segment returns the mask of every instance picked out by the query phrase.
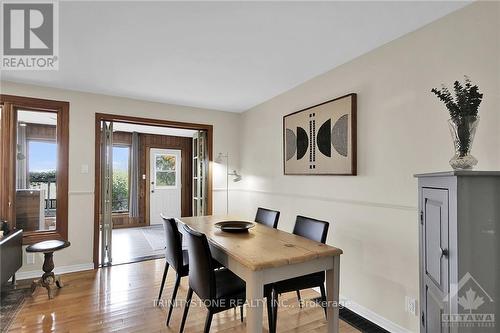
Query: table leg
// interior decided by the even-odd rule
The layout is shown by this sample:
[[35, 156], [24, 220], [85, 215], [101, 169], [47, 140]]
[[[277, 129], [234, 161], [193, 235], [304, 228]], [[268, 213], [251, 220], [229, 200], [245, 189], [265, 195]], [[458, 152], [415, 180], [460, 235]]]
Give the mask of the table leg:
[[40, 279], [33, 281], [31, 287], [31, 291], [33, 295], [39, 286], [46, 288], [48, 292], [49, 299], [53, 299], [55, 295], [56, 288], [62, 288], [63, 284], [61, 278], [57, 276], [52, 272], [54, 268], [53, 257], [53, 252], [44, 253], [44, 260], [43, 269], [44, 273]]
[[249, 274], [249, 277], [246, 281], [246, 297], [248, 301], [247, 314], [247, 333], [261, 333], [263, 324], [263, 301], [264, 303], [263, 294], [263, 277], [261, 271], [254, 271]]
[[333, 256], [333, 269], [326, 271], [326, 276], [327, 302], [328, 306], [327, 309], [328, 333], [339, 333], [339, 293], [340, 271], [339, 273], [340, 265], [340, 256]]
[[62, 283], [62, 278], [60, 276], [56, 276], [55, 278], [55, 282], [58, 288], [63, 288], [64, 286], [63, 281]]
[[40, 285], [41, 287], [41, 279], [37, 279], [37, 280], [32, 281], [31, 288], [31, 294], [34, 295], [35, 293], [35, 292]]

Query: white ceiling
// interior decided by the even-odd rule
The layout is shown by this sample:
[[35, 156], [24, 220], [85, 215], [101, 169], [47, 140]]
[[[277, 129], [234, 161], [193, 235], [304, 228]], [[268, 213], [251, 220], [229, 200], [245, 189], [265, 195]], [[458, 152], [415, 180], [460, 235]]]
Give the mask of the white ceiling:
[[11, 71], [2, 73], [3, 79], [20, 82], [183, 105], [239, 112], [246, 110], [335, 67], [464, 6], [467, 2], [444, 1], [332, 2], [90, 2], [61, 2], [60, 7], [60, 71]]

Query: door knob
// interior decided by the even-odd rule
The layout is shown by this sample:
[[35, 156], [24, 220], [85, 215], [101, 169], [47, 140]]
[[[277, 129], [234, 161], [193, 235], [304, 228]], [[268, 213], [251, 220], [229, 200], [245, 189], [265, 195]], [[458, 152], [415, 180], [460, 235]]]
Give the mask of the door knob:
[[440, 247], [440, 253], [441, 257], [448, 257], [448, 249], [444, 249]]

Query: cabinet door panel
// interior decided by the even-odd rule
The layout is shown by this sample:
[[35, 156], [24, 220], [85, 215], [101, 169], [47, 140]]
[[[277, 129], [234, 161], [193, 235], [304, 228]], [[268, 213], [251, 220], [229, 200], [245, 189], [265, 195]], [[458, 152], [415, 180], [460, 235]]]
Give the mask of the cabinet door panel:
[[427, 277], [443, 292], [448, 292], [448, 259], [446, 254], [448, 250], [448, 191], [441, 189], [431, 189], [423, 188], [424, 218], [424, 231], [425, 271]]
[[443, 246], [442, 242], [443, 238], [442, 232], [444, 228], [443, 223], [447, 223], [442, 219], [443, 213], [442, 201], [440, 202], [426, 198], [425, 207], [425, 264], [426, 274], [435, 282], [437, 286], [442, 286], [443, 282], [441, 273], [442, 269], [440, 252]]
[[441, 293], [435, 290], [432, 285], [426, 285], [425, 290], [425, 306], [427, 315], [425, 321], [426, 332], [430, 332], [434, 333], [441, 332], [449, 332], [449, 326], [442, 326], [442, 316], [444, 313], [444, 305], [441, 297]]
[[443, 332], [442, 318], [442, 314], [448, 313], [449, 305], [447, 298], [449, 290], [449, 263], [447, 254], [448, 248], [449, 227], [448, 212], [449, 205], [448, 200], [448, 191], [445, 189], [423, 188], [421, 201], [422, 205], [423, 220], [422, 227], [422, 237], [423, 263], [424, 273], [423, 280], [424, 294], [423, 307], [426, 314], [424, 319], [426, 332]]

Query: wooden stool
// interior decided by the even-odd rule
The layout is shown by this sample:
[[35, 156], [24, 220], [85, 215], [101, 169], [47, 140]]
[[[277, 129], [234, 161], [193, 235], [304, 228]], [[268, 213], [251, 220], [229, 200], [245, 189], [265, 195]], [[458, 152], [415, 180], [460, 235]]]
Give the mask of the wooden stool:
[[60, 276], [57, 276], [52, 272], [54, 268], [53, 256], [53, 252], [63, 249], [70, 246], [70, 242], [66, 241], [58, 240], [50, 240], [41, 242], [31, 245], [26, 248], [26, 252], [33, 253], [37, 253], [44, 252], [44, 258], [43, 269], [44, 273], [40, 279], [33, 281], [31, 288], [33, 294], [36, 290], [38, 286], [45, 287], [48, 291], [48, 295], [49, 299], [54, 298], [54, 293], [56, 286], [61, 289], [63, 286]]

